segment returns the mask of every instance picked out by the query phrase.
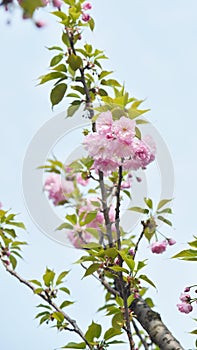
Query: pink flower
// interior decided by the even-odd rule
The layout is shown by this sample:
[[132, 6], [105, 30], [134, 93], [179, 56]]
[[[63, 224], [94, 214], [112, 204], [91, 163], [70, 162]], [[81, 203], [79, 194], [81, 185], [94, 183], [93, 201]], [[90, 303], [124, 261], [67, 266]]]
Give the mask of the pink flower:
[[183, 302], [184, 303], [177, 304], [178, 309], [180, 312], [188, 314], [189, 313], [193, 310], [193, 308], [191, 304]]
[[167, 245], [167, 241], [165, 240], [162, 242], [155, 242], [151, 244], [151, 251], [154, 253], [159, 254], [163, 253], [166, 249]]
[[82, 174], [77, 174], [76, 179], [78, 183], [79, 184], [83, 186], [87, 186], [89, 182], [89, 181], [88, 177], [87, 179], [83, 179], [81, 175]]
[[134, 256], [135, 252], [133, 248], [129, 249], [129, 253], [128, 251], [129, 255]]
[[176, 244], [176, 242], [173, 238], [169, 238], [171, 239], [168, 239], [168, 243], [170, 246]]
[[73, 190], [74, 192], [74, 186], [72, 181], [67, 181], [63, 178], [62, 178], [60, 174], [57, 174], [51, 173], [46, 180], [44, 184], [44, 188], [48, 193], [48, 197], [53, 200], [53, 204], [56, 205], [57, 205], [61, 202], [66, 202], [64, 201], [68, 200], [68, 194], [70, 194]]
[[82, 8], [84, 11], [92, 9], [92, 7], [91, 3], [87, 2], [83, 4], [82, 7]]
[[53, 0], [53, 2], [52, 2], [54, 7], [57, 7], [58, 9], [61, 8], [62, 4], [62, 1], [60, 0]]
[[84, 230], [80, 229], [76, 230], [76, 231], [74, 230], [68, 231], [68, 237], [70, 241], [75, 248], [82, 248], [83, 245], [88, 243], [90, 242], [92, 238], [91, 234], [90, 234]]
[[103, 159], [97, 159], [99, 160], [95, 160], [94, 164], [94, 168], [97, 173], [99, 170], [103, 172], [105, 176], [110, 174], [112, 171], [116, 171], [118, 167], [119, 164], [116, 162], [110, 159], [106, 159], [102, 160]]
[[83, 13], [82, 14], [82, 19], [84, 22], [88, 22], [91, 18], [89, 14]]
[[113, 127], [113, 131], [116, 135], [119, 141], [120, 142], [129, 145], [131, 144], [133, 139], [135, 135], [135, 121], [131, 120], [130, 119], [123, 116], [118, 120], [115, 121]]
[[181, 295], [179, 299], [183, 302], [185, 302], [189, 303], [190, 299], [191, 299], [189, 294], [185, 293], [181, 293]]
[[104, 112], [99, 115], [96, 121], [96, 126], [98, 133], [103, 134], [105, 134], [111, 132], [112, 124], [113, 123], [112, 114], [110, 111], [106, 111], [108, 112]]

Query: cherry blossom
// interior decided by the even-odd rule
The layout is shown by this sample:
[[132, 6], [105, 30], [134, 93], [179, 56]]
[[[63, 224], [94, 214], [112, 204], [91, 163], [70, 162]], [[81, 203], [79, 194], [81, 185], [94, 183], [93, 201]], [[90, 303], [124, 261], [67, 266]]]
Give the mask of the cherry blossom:
[[167, 241], [165, 240], [161, 242], [155, 242], [151, 244], [151, 251], [154, 253], [159, 254], [163, 253], [166, 249], [167, 245]]
[[61, 202], [63, 202], [67, 200], [68, 198], [68, 194], [70, 194], [73, 190], [74, 192], [74, 186], [72, 181], [68, 181], [63, 178], [62, 178], [60, 174], [57, 174], [51, 173], [47, 178], [45, 181], [44, 185], [44, 189], [48, 192], [48, 197], [53, 200], [53, 204], [56, 205], [57, 205]]
[[193, 308], [191, 304], [185, 302], [181, 302], [183, 303], [177, 304], [178, 309], [180, 312], [188, 314], [189, 313], [193, 310]]

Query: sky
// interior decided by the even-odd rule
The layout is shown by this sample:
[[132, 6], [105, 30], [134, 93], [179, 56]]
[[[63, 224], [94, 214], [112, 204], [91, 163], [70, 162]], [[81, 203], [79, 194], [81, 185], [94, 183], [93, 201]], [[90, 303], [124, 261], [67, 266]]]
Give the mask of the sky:
[[[196, 200], [197, 194], [196, 179], [197, 175], [196, 154], [197, 145], [196, 130], [197, 126], [196, 115], [197, 43], [197, 4], [195, 0], [168, 0], [164, 1], [148, 0], [127, 0], [120, 2], [116, 0], [92, 0], [93, 16], [96, 22], [95, 34], [87, 34], [87, 41], [91, 41], [95, 47], [103, 49], [110, 59], [106, 64], [107, 68], [114, 71], [114, 75], [119, 81], [124, 82], [127, 89], [136, 98], [145, 99], [144, 106], [151, 109], [147, 116], [165, 143], [174, 167], [173, 229], [168, 230], [178, 243], [161, 256], [152, 256], [145, 244], [143, 249], [149, 261], [147, 272], [152, 280], [157, 284], [157, 290], [150, 289], [149, 294], [155, 300], [156, 308], [169, 328], [180, 341], [185, 349], [193, 349], [194, 339], [187, 333], [196, 327], [192, 317], [196, 317], [195, 311], [189, 315], [180, 314], [176, 307], [180, 294], [187, 285], [195, 284], [196, 270], [193, 264], [170, 259], [172, 255], [186, 247], [186, 243], [196, 234]], [[22, 177], [23, 163], [32, 140], [42, 127], [60, 113], [64, 112], [67, 106], [66, 101], [52, 111], [49, 100], [49, 86], [36, 87], [38, 77], [46, 72], [51, 58], [50, 52], [45, 48], [60, 43], [61, 28], [53, 17], [37, 14], [47, 21], [48, 25], [41, 30], [34, 27], [31, 22], [21, 20], [17, 12], [12, 15], [6, 14], [1, 10], [0, 14], [1, 72], [0, 99], [1, 105], [1, 134], [0, 141], [1, 175], [0, 200], [5, 206], [20, 214], [20, 220], [25, 222], [28, 230], [20, 237], [30, 243], [24, 250], [24, 261], [19, 263], [18, 270], [26, 279], [39, 278], [47, 266], [59, 273], [63, 270], [72, 268], [66, 283], [70, 287], [75, 305], [66, 310], [72, 317], [78, 319], [82, 329], [86, 329], [92, 320], [105, 323], [104, 316], [96, 312], [98, 307], [103, 305], [102, 287], [95, 281], [90, 279], [81, 279], [84, 271], [72, 263], [79, 258], [81, 252], [52, 240], [41, 232], [38, 224], [31, 217], [25, 201]], [[70, 334], [60, 334], [46, 326], [38, 327], [38, 321], [34, 319], [37, 311], [35, 307], [41, 302], [31, 292], [10, 277], [1, 267], [1, 286], [0, 290], [1, 310], [0, 326], [1, 332], [1, 346], [6, 350], [31, 350], [35, 349], [52, 350], [64, 345], [72, 339]], [[155, 171], [149, 172], [149, 192], [153, 191], [152, 199], [156, 199], [158, 186]], [[65, 151], [73, 147], [72, 140], [66, 134]], [[35, 191], [31, 176], [28, 184], [31, 191]], [[61, 144], [58, 140], [56, 147], [62, 155]], [[164, 165], [163, 172], [169, 173], [168, 165]], [[11, 23], [6, 26], [6, 19], [11, 19]], [[49, 221], [43, 212], [44, 220]], [[121, 345], [122, 350], [128, 348]]]

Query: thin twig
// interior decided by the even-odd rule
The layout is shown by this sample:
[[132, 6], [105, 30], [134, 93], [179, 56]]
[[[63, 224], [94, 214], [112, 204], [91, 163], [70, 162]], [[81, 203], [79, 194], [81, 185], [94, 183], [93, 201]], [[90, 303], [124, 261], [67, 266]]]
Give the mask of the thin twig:
[[144, 347], [145, 350], [149, 350], [149, 346], [144, 339], [140, 333], [140, 332], [134, 320], [135, 319], [132, 319], [132, 323], [137, 336], [138, 336], [141, 342]]
[[120, 235], [121, 237], [120, 230], [120, 193], [121, 189], [122, 175], [122, 166], [119, 167], [119, 172], [118, 183], [116, 191], [116, 207], [115, 211], [116, 211], [115, 219], [115, 223], [117, 238], [117, 244], [119, 251], [121, 248], [121, 244]]

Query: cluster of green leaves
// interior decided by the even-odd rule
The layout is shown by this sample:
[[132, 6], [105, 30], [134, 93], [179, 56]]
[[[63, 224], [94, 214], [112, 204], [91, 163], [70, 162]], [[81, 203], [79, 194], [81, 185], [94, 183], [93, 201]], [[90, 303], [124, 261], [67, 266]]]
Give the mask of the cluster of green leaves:
[[[123, 341], [119, 340], [110, 340], [114, 337], [121, 334], [122, 332], [114, 328], [110, 328], [102, 334], [102, 328], [100, 324], [93, 322], [92, 322], [88, 328], [88, 329], [85, 334], [85, 338], [87, 341], [92, 347], [92, 349], [100, 349], [104, 350], [108, 348], [111, 345], [119, 344], [124, 343]], [[79, 343], [73, 342], [69, 342], [68, 344], [61, 348], [74, 349], [86, 349], [86, 343], [84, 342]]]
[[16, 228], [21, 229], [25, 229], [25, 225], [21, 222], [16, 221], [15, 217], [17, 215], [1, 209], [0, 212], [0, 257], [3, 263], [7, 265], [11, 264], [13, 269], [15, 269], [17, 264], [17, 257], [22, 258], [21, 253], [20, 255], [21, 250], [21, 246], [26, 245], [27, 243], [23, 241], [19, 241], [17, 237], [18, 237], [16, 230]]
[[157, 232], [157, 220], [161, 221], [170, 226], [172, 226], [172, 222], [165, 217], [164, 215], [172, 214], [172, 210], [170, 207], [166, 207], [166, 205], [173, 199], [164, 199], [160, 201], [155, 210], [154, 208], [152, 199], [148, 198], [144, 198], [144, 203], [145, 201], [146, 206], [145, 208], [139, 207], [132, 207], [127, 210], [129, 210], [137, 212], [143, 214], [147, 214], [148, 218], [144, 223], [144, 228], [143, 232], [145, 237], [146, 237], [149, 242], [152, 238]]
[[[54, 271], [46, 267], [46, 270], [42, 277], [42, 282], [35, 279], [29, 281], [37, 287], [33, 290], [35, 294], [40, 294], [45, 296], [49, 302], [48, 304], [40, 304], [36, 307], [43, 309], [35, 317], [40, 319], [40, 324], [44, 323], [44, 322], [48, 323], [51, 321], [56, 321], [56, 327], [60, 330], [66, 329], [68, 324], [65, 320], [63, 313], [59, 311], [54, 311], [54, 307], [49, 304], [53, 299], [57, 298], [59, 292], [63, 292], [70, 295], [70, 290], [66, 287], [61, 285], [64, 283], [64, 278], [68, 275], [69, 271], [64, 271], [60, 273], [57, 277]], [[59, 309], [62, 309], [68, 306], [73, 304], [74, 302], [66, 299], [61, 302]]]

